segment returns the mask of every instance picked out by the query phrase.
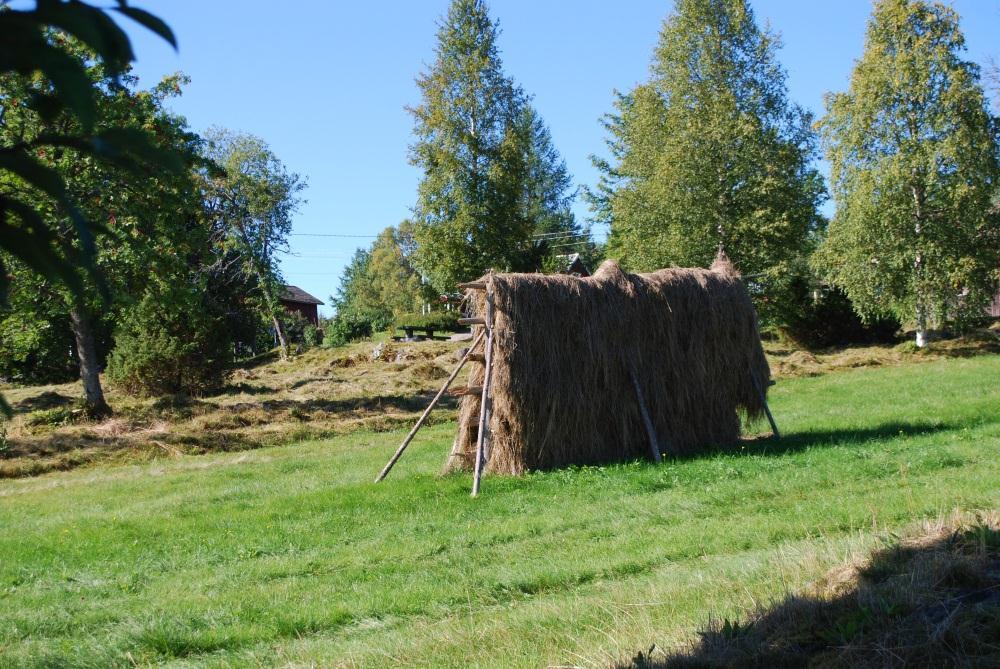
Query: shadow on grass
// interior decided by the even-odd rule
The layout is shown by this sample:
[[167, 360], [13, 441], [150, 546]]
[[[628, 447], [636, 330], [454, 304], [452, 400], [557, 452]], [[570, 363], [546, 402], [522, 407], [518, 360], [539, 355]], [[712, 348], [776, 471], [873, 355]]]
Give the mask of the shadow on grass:
[[941, 421], [929, 422], [909, 422], [893, 421], [870, 427], [853, 429], [812, 430], [800, 432], [786, 433], [779, 440], [772, 437], [745, 440], [741, 443], [749, 452], [762, 455], [783, 455], [817, 447], [842, 446], [852, 446], [902, 437], [923, 436], [945, 431], [957, 430], [967, 426], [958, 423]]
[[20, 414], [32, 412], [38, 410], [44, 410], [69, 406], [73, 404], [77, 401], [75, 398], [52, 391], [46, 391], [34, 396], [26, 398], [14, 404], [12, 408], [15, 414]]
[[683, 669], [735, 667], [1000, 667], [1000, 523], [995, 512], [985, 512], [974, 522], [942, 524], [915, 538], [872, 554], [863, 565], [836, 570], [810, 592], [789, 596], [769, 608], [756, 611], [744, 620], [712, 620], [690, 648], [676, 653], [663, 653], [655, 649], [636, 655], [628, 669]]

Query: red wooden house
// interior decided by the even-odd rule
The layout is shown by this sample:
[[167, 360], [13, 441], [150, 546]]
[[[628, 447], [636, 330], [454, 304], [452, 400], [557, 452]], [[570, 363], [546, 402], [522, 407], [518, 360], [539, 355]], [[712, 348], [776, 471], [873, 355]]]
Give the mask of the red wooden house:
[[288, 311], [292, 313], [298, 313], [315, 325], [318, 325], [318, 305], [325, 304], [320, 300], [301, 289], [296, 286], [290, 285], [285, 285], [283, 294], [280, 299], [282, 306]]

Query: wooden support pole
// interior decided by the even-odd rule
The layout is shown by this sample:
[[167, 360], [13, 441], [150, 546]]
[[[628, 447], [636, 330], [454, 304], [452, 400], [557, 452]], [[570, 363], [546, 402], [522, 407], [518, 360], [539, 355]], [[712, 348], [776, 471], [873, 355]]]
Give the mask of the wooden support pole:
[[765, 394], [757, 378], [752, 369], [750, 371], [751, 379], [761, 401], [767, 418], [770, 424], [775, 439], [780, 439], [780, 433], [768, 405]]
[[389, 461], [375, 480], [376, 483], [383, 480], [400, 457], [440, 399], [457, 376], [470, 356], [471, 352], [483, 338], [484, 333], [480, 333], [474, 341], [455, 369], [432, 400], [402, 443]]
[[456, 285], [459, 290], [485, 290], [486, 286], [485, 282], [481, 281], [476, 281], [472, 282], [460, 283]]
[[660, 463], [662, 460], [659, 443], [651, 417], [646, 404], [638, 381], [633, 371], [631, 369], [629, 373], [635, 391], [640, 411], [646, 430], [650, 448], [653, 458], [656, 463]]
[[486, 298], [486, 307], [484, 329], [486, 333], [485, 354], [485, 370], [478, 431], [473, 486], [471, 494], [474, 497], [478, 495], [480, 489], [482, 473], [484, 468], [485, 452], [488, 429], [488, 419], [493, 366], [492, 363], [494, 335], [494, 320], [492, 294], [487, 291]]
[[486, 321], [480, 317], [470, 317], [468, 318], [459, 318], [457, 322], [461, 325], [486, 325]]

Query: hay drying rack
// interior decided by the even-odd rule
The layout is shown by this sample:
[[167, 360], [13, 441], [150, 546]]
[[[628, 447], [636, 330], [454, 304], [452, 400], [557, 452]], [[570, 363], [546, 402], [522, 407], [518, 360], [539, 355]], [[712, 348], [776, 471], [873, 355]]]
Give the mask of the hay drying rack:
[[[482, 474], [489, 455], [489, 428], [492, 399], [494, 332], [494, 300], [485, 280], [457, 284], [460, 290], [486, 291], [484, 316], [458, 319], [460, 325], [477, 326], [481, 328], [459, 362], [375, 480], [376, 483], [383, 481], [421, 428], [432, 411], [468, 362], [485, 365], [483, 386], [457, 387], [451, 394], [458, 397], [479, 395], [481, 399], [478, 419], [472, 496], [478, 496], [481, 485]], [[653, 460], [657, 463], [662, 462], [661, 450], [670, 451], [669, 443], [658, 438], [644, 397], [634, 371], [629, 371], [638, 406], [646, 431]], [[775, 438], [780, 438], [780, 433], [767, 403], [764, 391], [755, 374], [750, 370], [750, 377], [756, 391], [760, 396], [764, 411]], [[480, 343], [483, 347], [483, 352], [475, 352]]]

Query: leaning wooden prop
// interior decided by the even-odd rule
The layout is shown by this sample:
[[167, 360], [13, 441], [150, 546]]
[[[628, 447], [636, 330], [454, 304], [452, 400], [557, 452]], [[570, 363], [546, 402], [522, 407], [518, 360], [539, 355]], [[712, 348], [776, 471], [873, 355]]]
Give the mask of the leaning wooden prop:
[[467, 362], [473, 362], [467, 385], [452, 392], [461, 396], [457, 437], [444, 469], [474, 472], [473, 495], [478, 493], [483, 472], [511, 474], [576, 465], [590, 465], [646, 458], [659, 462], [662, 454], [682, 456], [738, 444], [743, 420], [767, 416], [776, 437], [779, 433], [765, 401], [771, 375], [761, 346], [756, 313], [738, 272], [722, 253], [709, 269], [665, 269], [647, 274], [625, 274], [614, 261], [605, 262], [592, 277], [530, 274], [490, 274], [464, 287], [471, 303], [473, 317], [464, 320], [479, 329], [473, 345], [377, 479], [381, 481], [398, 459], [432, 409]]

